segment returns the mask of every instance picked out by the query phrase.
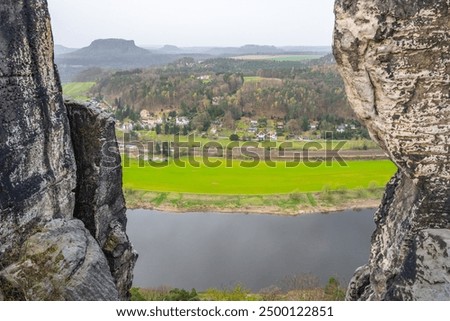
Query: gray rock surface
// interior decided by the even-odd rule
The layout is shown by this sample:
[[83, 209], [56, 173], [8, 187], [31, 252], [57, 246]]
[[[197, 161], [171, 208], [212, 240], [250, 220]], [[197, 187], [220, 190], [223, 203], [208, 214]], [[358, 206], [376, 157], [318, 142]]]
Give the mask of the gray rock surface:
[[125, 201], [122, 189], [122, 177], [121, 160], [115, 133], [115, 123], [112, 117], [98, 109], [72, 102], [66, 101], [71, 128], [72, 138], [77, 166], [77, 178], [76, 197], [74, 217], [80, 219], [95, 237], [106, 256], [110, 265], [111, 271], [119, 290], [120, 295], [125, 298], [132, 284], [132, 274], [137, 256], [125, 232], [125, 228], [127, 223]]
[[358, 1], [337, 0], [335, 5], [336, 21], [334, 39], [334, 53], [346, 85], [346, 89], [350, 102], [360, 119], [365, 122], [372, 136], [389, 154], [400, 170], [388, 185], [382, 204], [375, 216], [377, 228], [373, 236], [370, 259], [367, 265], [357, 270], [348, 290], [347, 300], [449, 300], [450, 262], [448, 255], [448, 234], [450, 230], [450, 35], [450, 0], [435, 0], [412, 2], [401, 0], [380, 1]]
[[78, 220], [70, 220], [57, 219], [49, 222], [45, 225], [38, 228], [34, 234], [30, 236], [21, 248], [22, 255], [18, 260], [0, 272], [0, 278], [3, 278], [2, 291], [10, 297], [22, 300], [117, 300], [118, 293], [110, 273], [108, 263], [102, 252], [98, 250], [98, 245], [96, 241], [84, 227], [83, 223]]
[[[79, 143], [75, 149], [71, 141], [78, 141], [100, 144], [103, 140], [102, 131], [107, 132], [110, 140], [115, 140], [108, 122], [99, 122], [98, 132], [79, 132], [80, 136], [73, 136], [58, 76], [53, 60], [53, 44], [47, 2], [43, 0], [5, 0], [0, 3], [0, 299], [7, 300], [23, 299], [36, 300], [64, 299], [69, 300], [109, 300], [126, 299], [131, 282], [135, 256], [125, 232], [126, 220], [120, 181], [121, 175], [119, 167], [110, 177], [106, 172], [85, 183], [86, 176], [80, 175], [76, 163], [85, 157]], [[77, 191], [87, 186], [97, 189], [89, 214], [94, 217], [90, 220], [77, 209], [84, 208], [86, 203]], [[89, 223], [95, 221], [94, 230]], [[84, 140], [83, 135], [90, 136]]]
[[1, 223], [0, 236], [2, 240], [7, 238], [15, 241], [0, 242], [0, 258], [3, 263], [5, 255], [13, 251], [10, 247], [15, 242], [19, 242], [24, 233], [16, 233], [17, 228], [35, 225], [36, 221], [49, 220], [56, 218], [71, 218], [75, 197], [74, 190], [76, 183], [76, 168], [72, 148], [66, 109], [63, 103], [59, 81], [52, 62], [52, 36], [46, 24], [48, 20], [42, 21], [47, 12], [45, 1], [35, 1], [31, 9], [29, 2], [15, 1], [2, 1], [0, 5], [1, 26], [0, 31], [0, 216]]

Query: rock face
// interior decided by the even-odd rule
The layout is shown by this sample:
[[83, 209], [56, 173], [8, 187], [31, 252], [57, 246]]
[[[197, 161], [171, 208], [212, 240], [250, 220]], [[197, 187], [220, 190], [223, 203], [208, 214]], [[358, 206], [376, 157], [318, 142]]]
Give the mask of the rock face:
[[115, 169], [108, 170], [101, 166], [104, 159], [110, 160], [110, 153], [100, 157], [101, 150], [93, 151], [106, 141], [115, 142], [111, 121], [103, 114], [85, 107], [79, 112], [73, 104], [69, 106], [72, 125], [62, 98], [62, 91], [53, 61], [53, 43], [47, 4], [45, 0], [4, 0], [0, 5], [0, 278], [0, 300], [111, 300], [126, 299], [131, 285], [132, 271], [136, 258], [125, 232], [126, 223], [124, 202], [121, 190], [120, 156], [114, 154]]
[[97, 109], [71, 102], [66, 102], [71, 128], [72, 140], [74, 148], [77, 167], [77, 178], [76, 197], [74, 217], [84, 222], [86, 227], [98, 242], [105, 254], [120, 293], [125, 296], [132, 284], [132, 273], [137, 256], [133, 249], [125, 232], [125, 228], [127, 223], [125, 201], [122, 190], [122, 174], [121, 161], [115, 134], [115, 124], [111, 116]]
[[381, 1], [337, 0], [335, 5], [336, 21], [334, 39], [334, 53], [345, 83], [350, 103], [360, 118], [367, 126], [372, 136], [389, 154], [400, 170], [388, 185], [382, 204], [375, 216], [377, 228], [372, 238], [372, 247], [369, 263], [357, 271], [349, 287], [347, 298], [351, 300], [450, 300], [450, 261], [449, 257], [450, 213], [450, 25], [450, 0], [435, 0], [411, 2], [402, 0]]

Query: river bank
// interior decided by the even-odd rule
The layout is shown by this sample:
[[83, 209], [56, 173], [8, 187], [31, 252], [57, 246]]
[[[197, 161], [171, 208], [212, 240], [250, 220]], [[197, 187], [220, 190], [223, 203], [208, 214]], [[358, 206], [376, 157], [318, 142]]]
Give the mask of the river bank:
[[372, 188], [348, 190], [325, 190], [315, 193], [301, 193], [258, 195], [230, 195], [196, 194], [165, 192], [153, 192], [125, 189], [125, 196], [128, 209], [145, 209], [179, 213], [196, 212], [237, 213], [267, 214], [293, 216], [305, 214], [335, 212], [350, 209], [357, 210], [378, 207], [385, 188]]

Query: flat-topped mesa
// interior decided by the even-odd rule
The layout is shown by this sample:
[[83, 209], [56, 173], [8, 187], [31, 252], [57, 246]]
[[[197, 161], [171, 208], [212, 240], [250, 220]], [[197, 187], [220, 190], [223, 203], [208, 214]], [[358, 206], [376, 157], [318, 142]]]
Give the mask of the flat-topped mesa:
[[[81, 142], [97, 146], [106, 139], [116, 142], [110, 119], [92, 124], [92, 119], [106, 119], [106, 116], [85, 106], [82, 113], [90, 116], [72, 117], [77, 123], [69, 121], [67, 109], [63, 101], [60, 83], [53, 61], [53, 42], [46, 0], [5, 0], [0, 3], [0, 218], [0, 300], [111, 300], [126, 299], [131, 285], [132, 271], [136, 257], [125, 231], [125, 207], [121, 187], [121, 171], [119, 166], [107, 177], [103, 169], [89, 177], [83, 170], [95, 167], [97, 161], [103, 161], [100, 152], [82, 155], [88, 148], [83, 149]], [[78, 191], [83, 188], [96, 196], [89, 205], [84, 199], [85, 195]], [[94, 229], [86, 229], [91, 221], [95, 221]], [[77, 209], [87, 209], [83, 216]], [[72, 116], [76, 106], [72, 106]]]
[[414, 2], [399, 0], [384, 1], [380, 0], [337, 0], [335, 6], [336, 20], [334, 38], [334, 54], [345, 83], [349, 100], [356, 113], [367, 126], [372, 136], [399, 167], [399, 171], [389, 184], [382, 203], [375, 217], [378, 228], [373, 236], [370, 262], [357, 271], [348, 291], [348, 300], [425, 300], [450, 299], [450, 258], [450, 129], [450, 0], [433, 0]]

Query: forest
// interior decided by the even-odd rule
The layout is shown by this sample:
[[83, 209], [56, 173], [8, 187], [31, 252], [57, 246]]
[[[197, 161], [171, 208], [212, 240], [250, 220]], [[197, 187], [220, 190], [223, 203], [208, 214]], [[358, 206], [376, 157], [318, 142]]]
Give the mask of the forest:
[[360, 126], [347, 102], [342, 80], [330, 55], [322, 58], [305, 62], [298, 61], [242, 60], [226, 58], [217, 58], [198, 62], [191, 58], [184, 58], [163, 67], [112, 72], [86, 72], [78, 77], [83, 81], [95, 81], [96, 85], [91, 90], [91, 94], [99, 99], [111, 102], [119, 121], [129, 118], [133, 121], [138, 121], [141, 110], [147, 110], [151, 117], [162, 117], [165, 122], [175, 118], [167, 115], [186, 117], [190, 122], [186, 130], [207, 131], [214, 123], [231, 130], [239, 126], [237, 122], [243, 118], [259, 120], [269, 119], [276, 123], [282, 123], [285, 130], [294, 135], [310, 130], [312, 124], [316, 124], [319, 130], [335, 131], [339, 126], [351, 124], [355, 131], [345, 133], [341, 130], [336, 133], [344, 138], [352, 138], [356, 135], [367, 138], [367, 133]]

